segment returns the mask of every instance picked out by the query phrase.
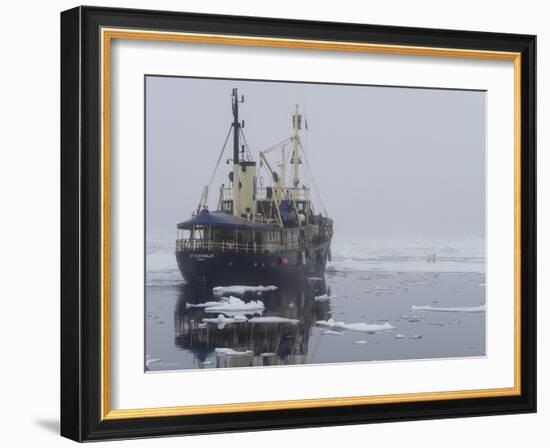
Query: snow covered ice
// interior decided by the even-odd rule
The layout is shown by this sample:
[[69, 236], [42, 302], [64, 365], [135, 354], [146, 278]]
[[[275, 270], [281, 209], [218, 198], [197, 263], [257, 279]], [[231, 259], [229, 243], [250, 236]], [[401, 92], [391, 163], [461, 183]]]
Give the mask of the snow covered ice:
[[335, 295], [331, 295], [324, 293], [326, 294], [318, 295], [320, 296], [315, 296], [314, 299], [316, 301], [325, 301], [339, 297]]
[[353, 323], [347, 324], [343, 322], [337, 322], [332, 319], [321, 321], [316, 321], [317, 326], [326, 327], [331, 329], [342, 330], [346, 330], [358, 332], [367, 332], [367, 333], [383, 331], [395, 329], [388, 321], [383, 324], [370, 324], [363, 322]]
[[229, 348], [215, 348], [215, 353], [220, 356], [248, 356], [253, 354], [253, 352], [249, 350], [243, 351], [239, 351]]
[[422, 311], [445, 312], [455, 312], [474, 313], [478, 313], [485, 312], [486, 309], [485, 305], [476, 306], [470, 307], [433, 307], [428, 305], [426, 306], [419, 306], [413, 305], [410, 310], [417, 311]]
[[237, 295], [243, 295], [248, 292], [255, 293], [260, 293], [270, 291], [274, 291], [278, 289], [278, 287], [273, 285], [267, 286], [258, 285], [260, 286], [235, 285], [230, 286], [217, 286], [212, 289], [214, 296]]
[[206, 318], [202, 319], [202, 323], [208, 323], [217, 324], [219, 329], [223, 329], [226, 325], [234, 323], [238, 323], [247, 322], [247, 318], [244, 316], [225, 317], [223, 314], [219, 314], [217, 318]]
[[295, 324], [299, 323], [299, 319], [292, 319], [283, 317], [275, 316], [264, 316], [260, 317], [253, 317], [249, 319], [248, 320], [249, 323], [262, 324], [262, 323], [267, 324], [276, 323], [274, 324], [280, 323], [284, 323]]
[[261, 314], [265, 308], [265, 306], [263, 302], [259, 300], [255, 301], [246, 302], [234, 296], [230, 296], [227, 298], [223, 298], [221, 302], [208, 306], [204, 309], [206, 313], [222, 313], [231, 315], [246, 314], [254, 314], [258, 313]]

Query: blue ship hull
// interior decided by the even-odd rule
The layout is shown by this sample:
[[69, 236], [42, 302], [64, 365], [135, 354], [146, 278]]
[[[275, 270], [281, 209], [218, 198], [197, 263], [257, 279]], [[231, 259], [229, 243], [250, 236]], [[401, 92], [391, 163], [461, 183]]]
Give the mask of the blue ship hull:
[[193, 250], [181, 250], [176, 252], [177, 263], [180, 271], [187, 283], [192, 284], [223, 285], [246, 284], [259, 284], [269, 282], [279, 282], [294, 278], [322, 276], [325, 271], [330, 249], [330, 239], [306, 250], [289, 250], [281, 252], [266, 253]]

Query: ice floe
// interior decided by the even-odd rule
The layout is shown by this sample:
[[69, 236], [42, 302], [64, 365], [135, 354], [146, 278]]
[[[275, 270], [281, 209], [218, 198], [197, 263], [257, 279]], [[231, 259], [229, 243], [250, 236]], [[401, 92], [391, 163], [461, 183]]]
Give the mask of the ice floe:
[[251, 355], [254, 353], [250, 350], [243, 351], [239, 351], [229, 348], [215, 348], [215, 351], [216, 355], [221, 356], [246, 356]]
[[339, 330], [346, 330], [351, 331], [372, 333], [382, 331], [391, 330], [395, 328], [388, 321], [383, 324], [369, 324], [364, 322], [354, 323], [347, 324], [343, 322], [337, 322], [332, 319], [321, 321], [316, 321], [316, 325], [332, 329]]
[[149, 355], [146, 355], [145, 364], [146, 364], [146, 368], [148, 368], [153, 364], [161, 362], [162, 360], [158, 358], [153, 358]]
[[233, 316], [247, 314], [261, 314], [265, 308], [264, 304], [261, 300], [245, 302], [237, 297], [230, 296], [227, 298], [223, 298], [223, 300], [205, 308], [205, 312], [210, 313], [222, 313]]
[[206, 318], [202, 319], [203, 323], [207, 324], [208, 323], [217, 324], [219, 329], [223, 329], [227, 324], [238, 323], [247, 322], [247, 317], [240, 315], [232, 317], [227, 317], [220, 313], [217, 318]]
[[326, 301], [335, 298], [339, 297], [335, 295], [322, 294], [324, 295], [315, 296], [314, 299], [316, 301]]
[[341, 336], [343, 333], [340, 331], [330, 330], [326, 330], [321, 334], [328, 335], [334, 335]]
[[358, 340], [353, 342], [355, 343], [353, 344], [357, 344], [362, 345], [367, 344], [367, 341], [365, 340]]
[[405, 336], [402, 334], [396, 334], [395, 337], [395, 339], [405, 339]]
[[248, 322], [251, 323], [286, 323], [295, 324], [299, 323], [299, 320], [297, 319], [286, 318], [277, 316], [265, 316], [261, 317], [254, 317], [249, 319]]
[[419, 306], [413, 305], [410, 310], [417, 311], [422, 311], [445, 312], [453, 312], [476, 313], [480, 313], [485, 312], [486, 308], [485, 305], [476, 306], [470, 307], [441, 307], [423, 306]]
[[[485, 239], [467, 241], [419, 240], [384, 241], [383, 243], [377, 241], [337, 240], [332, 242], [332, 261], [327, 264], [327, 272], [369, 272], [372, 276], [373, 272], [448, 272], [485, 273]], [[427, 263], [427, 257], [436, 253], [436, 263]]]
[[218, 286], [213, 288], [213, 292], [214, 296], [222, 296], [235, 294], [236, 295], [243, 295], [247, 292], [260, 293], [264, 292], [278, 290], [277, 286], [269, 285], [271, 286], [265, 286], [261, 285], [257, 286], [237, 285], [230, 286]]
[[221, 303], [218, 301], [206, 301], [208, 302], [198, 303], [196, 304], [186, 303], [186, 307], [187, 309], [192, 308], [204, 308], [212, 306], [215, 306]]
[[375, 291], [389, 291], [393, 288], [389, 287], [386, 287], [377, 285], [372, 289]]
[[219, 329], [223, 329], [227, 324], [240, 323], [267, 324], [273, 324], [286, 323], [295, 325], [299, 323], [299, 320], [276, 316], [261, 316], [249, 318], [243, 315], [235, 315], [231, 317], [227, 317], [223, 314], [219, 314], [217, 318], [205, 318], [201, 320], [205, 324], [210, 323], [217, 324]]

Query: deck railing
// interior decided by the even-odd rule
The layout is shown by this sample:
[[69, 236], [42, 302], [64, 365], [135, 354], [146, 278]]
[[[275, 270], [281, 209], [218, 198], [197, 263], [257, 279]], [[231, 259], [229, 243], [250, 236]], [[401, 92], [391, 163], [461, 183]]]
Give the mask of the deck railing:
[[239, 243], [232, 241], [216, 241], [196, 239], [178, 239], [176, 242], [176, 251], [210, 251], [231, 252], [254, 253], [264, 253], [279, 250], [293, 250], [302, 248], [305, 246], [299, 244], [291, 245], [283, 245], [274, 243], [268, 244], [246, 243]]
[[[310, 191], [309, 189], [285, 187], [285, 196], [289, 198], [298, 201], [305, 201], [310, 200]], [[222, 201], [233, 200], [233, 195], [232, 188], [226, 187], [222, 189]], [[267, 187], [258, 187], [256, 191], [256, 198], [259, 200], [267, 200]]]

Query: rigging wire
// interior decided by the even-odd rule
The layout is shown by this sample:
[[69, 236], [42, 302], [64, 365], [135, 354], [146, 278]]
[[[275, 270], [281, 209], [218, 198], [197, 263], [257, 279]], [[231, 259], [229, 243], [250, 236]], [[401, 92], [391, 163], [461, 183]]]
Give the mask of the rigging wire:
[[[303, 133], [304, 137], [305, 144], [304, 147], [308, 149], [309, 133], [307, 118], [307, 114], [304, 106], [303, 116], [304, 114], [304, 123], [306, 131], [306, 132]], [[309, 184], [309, 177], [310, 173], [308, 173], [308, 170], [303, 170], [304, 182], [305, 186]]]
[[313, 185], [316, 194], [319, 200], [321, 207], [322, 207], [326, 217], [328, 217], [328, 213], [327, 212], [321, 196], [310, 167], [305, 147], [300, 143], [300, 147], [302, 148], [304, 156], [305, 164], [309, 173], [312, 185]]
[[[328, 215], [319, 190], [315, 181], [315, 178], [309, 164], [308, 155], [308, 145], [309, 137], [309, 132], [305, 132], [305, 146], [300, 142], [300, 146], [303, 151], [304, 159], [307, 170], [305, 173], [306, 181], [311, 180], [311, 183], [322, 207], [326, 217], [328, 217]], [[309, 131], [307, 116], [307, 110], [305, 106], [303, 109], [304, 123], [306, 131]], [[309, 174], [309, 176], [306, 175]]]
[[266, 153], [272, 150], [285, 144], [291, 140], [293, 138], [291, 137], [287, 137], [286, 139], [282, 140], [275, 144], [261, 151], [264, 153]]
[[225, 150], [228, 141], [230, 136], [231, 132], [233, 126], [231, 125], [220, 153], [216, 164], [213, 172], [210, 178], [208, 185], [208, 189], [209, 191], [213, 181], [219, 165]]
[[[261, 151], [264, 155], [268, 153], [274, 149], [284, 146], [286, 144], [291, 141], [292, 137], [288, 137], [272, 145]], [[270, 172], [266, 166], [264, 166], [263, 160], [260, 157], [260, 169], [264, 167], [265, 167], [266, 172], [268, 178], [272, 180], [273, 173]]]
[[243, 128], [239, 128], [241, 137], [242, 137], [245, 148], [247, 152], [247, 154], [250, 160], [254, 160], [253, 159], [251, 152], [250, 147], [247, 141], [244, 133], [242, 129]]

